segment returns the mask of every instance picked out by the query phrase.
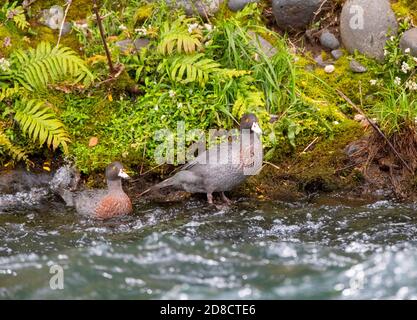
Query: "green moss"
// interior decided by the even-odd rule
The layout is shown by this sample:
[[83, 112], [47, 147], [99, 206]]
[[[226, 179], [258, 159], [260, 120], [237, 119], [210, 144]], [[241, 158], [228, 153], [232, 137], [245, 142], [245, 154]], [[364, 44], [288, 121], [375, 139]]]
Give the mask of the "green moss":
[[[92, 8], [92, 0], [73, 0], [67, 16], [67, 21], [71, 22], [72, 21], [76, 21], [81, 19], [85, 19], [87, 16], [91, 14]], [[30, 16], [34, 18], [35, 17], [41, 14], [42, 10], [47, 9], [55, 5], [60, 5], [65, 9], [64, 5], [66, 4], [66, 0], [38, 0], [33, 3], [30, 8]]]
[[[0, 56], [4, 56], [7, 57], [13, 50], [20, 49], [25, 49], [29, 47], [29, 39], [24, 37], [23, 33], [15, 27], [13, 23], [9, 23], [5, 24], [0, 24]], [[5, 38], [10, 38], [11, 42], [11, 45], [7, 47], [3, 47], [3, 42]]]
[[413, 23], [417, 23], [417, 2], [414, 0], [400, 0], [395, 3], [392, 4], [392, 6], [393, 10], [398, 17], [403, 18], [409, 17], [409, 18], [413, 19]]
[[[297, 74], [298, 80], [298, 84], [307, 98], [314, 102], [314, 101], [320, 105], [327, 106], [337, 111], [339, 104], [345, 104], [345, 101], [337, 94], [336, 89], [340, 90], [354, 102], [358, 104], [372, 102], [372, 94], [376, 90], [370, 85], [370, 80], [376, 79], [375, 69], [377, 69], [376, 62], [370, 60], [363, 56], [359, 55], [354, 58], [369, 69], [367, 73], [355, 73], [350, 70], [349, 64], [352, 58], [345, 52], [344, 56], [335, 62], [335, 72], [327, 74], [322, 67], [317, 67], [315, 61], [310, 57], [298, 57], [296, 64], [298, 68]], [[324, 60], [329, 58], [323, 52]]]

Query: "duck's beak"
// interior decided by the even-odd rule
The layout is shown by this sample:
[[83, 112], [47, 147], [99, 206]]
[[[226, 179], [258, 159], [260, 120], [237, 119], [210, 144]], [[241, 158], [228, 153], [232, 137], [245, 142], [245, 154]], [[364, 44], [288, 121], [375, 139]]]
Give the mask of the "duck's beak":
[[252, 131], [259, 135], [263, 134], [262, 133], [262, 131], [258, 123], [256, 122], [255, 121], [252, 125], [251, 130]]
[[124, 179], [130, 179], [130, 176], [123, 170], [125, 169], [120, 169], [118, 176]]

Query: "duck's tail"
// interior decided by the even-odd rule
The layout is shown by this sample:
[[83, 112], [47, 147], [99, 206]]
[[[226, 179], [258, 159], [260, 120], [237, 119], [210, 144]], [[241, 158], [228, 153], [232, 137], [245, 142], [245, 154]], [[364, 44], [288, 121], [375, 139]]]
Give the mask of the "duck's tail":
[[172, 186], [175, 184], [173, 177], [171, 177], [151, 187], [144, 191], [140, 194], [138, 195], [140, 196], [144, 195], [152, 191], [160, 190], [160, 189]]

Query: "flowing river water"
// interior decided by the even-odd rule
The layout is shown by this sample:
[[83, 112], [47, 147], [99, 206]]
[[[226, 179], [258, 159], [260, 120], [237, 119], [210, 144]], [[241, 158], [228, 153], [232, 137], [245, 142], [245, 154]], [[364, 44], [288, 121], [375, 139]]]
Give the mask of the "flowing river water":
[[[242, 198], [229, 208], [208, 207], [205, 201], [193, 198], [181, 203], [137, 203], [133, 216], [102, 222], [79, 216], [71, 209], [58, 202], [34, 206], [29, 210], [16, 210], [0, 213], [0, 298], [35, 299], [99, 299], [103, 298], [152, 299], [369, 299], [377, 298], [417, 299], [417, 222], [416, 205], [383, 201], [367, 203], [335, 197], [321, 197], [306, 202], [257, 202]], [[50, 286], [51, 268], [54, 264], [63, 267], [64, 290], [52, 290]]]

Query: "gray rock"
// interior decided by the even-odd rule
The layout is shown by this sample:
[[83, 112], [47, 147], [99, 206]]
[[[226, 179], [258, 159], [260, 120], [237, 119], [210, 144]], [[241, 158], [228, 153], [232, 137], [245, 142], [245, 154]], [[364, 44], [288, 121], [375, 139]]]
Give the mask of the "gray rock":
[[270, 43], [265, 39], [259, 35], [249, 30], [248, 34], [251, 38], [250, 42], [256, 47], [263, 52], [264, 52], [267, 57], [271, 57], [275, 55], [277, 53], [277, 49]]
[[[203, 17], [211, 16], [215, 14], [219, 10], [223, 0], [164, 0], [169, 6], [177, 8], [183, 8], [187, 15], [199, 15]], [[155, 1], [157, 0], [152, 0]]]
[[320, 41], [321, 45], [329, 49], [335, 49], [339, 48], [340, 44], [339, 40], [338, 40], [334, 34], [328, 31], [324, 31], [321, 35], [320, 37]]
[[126, 53], [133, 49], [135, 49], [139, 51], [140, 49], [148, 46], [151, 40], [143, 38], [139, 38], [133, 41], [130, 39], [126, 39], [115, 42], [115, 45], [120, 48], [121, 51]]
[[130, 39], [125, 39], [123, 40], [122, 40], [115, 42], [115, 45], [123, 52], [127, 52], [131, 49], [133, 49], [134, 45], [132, 40]]
[[400, 41], [400, 46], [403, 51], [407, 50], [405, 49], [410, 49], [410, 54], [415, 57], [417, 57], [417, 28], [412, 28], [404, 33]]
[[332, 57], [336, 60], [340, 59], [343, 55], [343, 51], [339, 49], [335, 49], [337, 50], [332, 50], [331, 53]]
[[61, 32], [61, 35], [64, 36], [71, 32], [72, 28], [72, 24], [69, 22], [65, 22], [63, 26], [63, 28]]
[[319, 66], [324, 68], [324, 66], [325, 68], [327, 64], [328, 63], [324, 62], [322, 55], [321, 54], [317, 56], [314, 59], [315, 61]]
[[345, 47], [352, 53], [356, 50], [372, 58], [382, 61], [384, 58], [384, 47], [389, 33], [393, 35], [397, 33], [398, 26], [395, 15], [391, 8], [389, 0], [348, 0], [343, 7], [340, 19], [340, 28], [342, 41]]
[[352, 71], [356, 73], [363, 73], [367, 72], [367, 68], [355, 60], [354, 59], [350, 62], [349, 66]]
[[278, 26], [283, 29], [301, 29], [305, 27], [313, 20], [315, 12], [318, 10], [321, 4], [325, 0], [272, 0], [272, 6], [273, 12]]
[[235, 12], [243, 9], [246, 5], [250, 3], [259, 2], [259, 0], [229, 0], [228, 3], [228, 5], [229, 9]]
[[64, 15], [64, 11], [62, 7], [58, 5], [55, 5], [51, 7], [51, 8], [43, 10], [42, 13], [41, 22], [45, 25], [54, 30], [56, 30], [60, 29]]
[[150, 42], [150, 40], [148, 39], [143, 38], [139, 38], [135, 40], [133, 44], [134, 44], [134, 46], [138, 51], [143, 48], [148, 46]]

